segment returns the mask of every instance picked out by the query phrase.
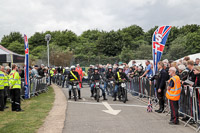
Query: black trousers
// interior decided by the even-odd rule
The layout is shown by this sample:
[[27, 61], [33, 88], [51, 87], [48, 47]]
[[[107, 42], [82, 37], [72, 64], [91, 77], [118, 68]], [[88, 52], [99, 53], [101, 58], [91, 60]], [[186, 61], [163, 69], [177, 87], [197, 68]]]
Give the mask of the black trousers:
[[10, 90], [12, 103], [12, 111], [21, 110], [20, 103], [20, 89], [14, 88], [16, 89], [12, 89]]
[[0, 111], [4, 111], [4, 89], [3, 89], [1, 90], [0, 91]]
[[4, 86], [4, 108], [6, 105], [8, 95], [9, 87], [10, 86]]
[[179, 121], [179, 116], [178, 112], [179, 108], [179, 104], [178, 101], [175, 101], [169, 100], [170, 104], [171, 114], [171, 121], [175, 123], [178, 123]]
[[164, 105], [165, 101], [164, 102], [165, 97], [164, 93], [164, 89], [161, 89], [161, 92], [159, 94], [157, 89], [157, 97], [159, 100], [159, 105], [161, 109], [164, 109]]

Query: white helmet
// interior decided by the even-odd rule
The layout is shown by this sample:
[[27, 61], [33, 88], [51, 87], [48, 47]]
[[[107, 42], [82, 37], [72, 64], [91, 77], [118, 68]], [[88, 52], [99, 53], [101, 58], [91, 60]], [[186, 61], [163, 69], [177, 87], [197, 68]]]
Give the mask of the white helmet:
[[119, 66], [119, 69], [123, 69], [124, 67], [123, 66]]
[[71, 66], [70, 68], [71, 70], [77, 68], [75, 66]]

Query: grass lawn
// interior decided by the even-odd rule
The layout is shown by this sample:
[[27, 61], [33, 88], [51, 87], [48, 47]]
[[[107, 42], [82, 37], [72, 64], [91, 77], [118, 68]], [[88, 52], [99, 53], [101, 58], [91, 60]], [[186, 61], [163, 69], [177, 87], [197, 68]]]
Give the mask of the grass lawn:
[[8, 104], [9, 106], [10, 107], [3, 112], [0, 112], [0, 133], [34, 133], [36, 132], [38, 128], [40, 128], [44, 121], [44, 120], [48, 114], [48, 113], [51, 109], [54, 101], [54, 97], [55, 95], [52, 87], [50, 87], [48, 92], [40, 94], [38, 97], [34, 97], [28, 100], [21, 101], [21, 106], [23, 110], [26, 110], [23, 112], [13, 112], [12, 113], [10, 104]]

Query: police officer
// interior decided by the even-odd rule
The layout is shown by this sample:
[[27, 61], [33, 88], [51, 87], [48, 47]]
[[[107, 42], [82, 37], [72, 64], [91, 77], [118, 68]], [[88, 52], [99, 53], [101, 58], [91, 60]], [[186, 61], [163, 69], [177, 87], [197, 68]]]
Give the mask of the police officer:
[[[71, 66], [71, 70], [68, 75], [67, 81], [69, 81], [69, 99], [71, 99], [71, 96], [72, 84], [73, 86], [72, 82], [75, 81], [79, 81], [80, 83], [80, 77], [78, 73], [78, 72], [75, 71], [76, 66], [75, 68], [75, 66]], [[79, 84], [77, 84], [78, 94], [79, 99], [81, 99], [81, 94]]]
[[[94, 82], [97, 81], [101, 81], [102, 79], [102, 77], [100, 73], [99, 74], [99, 70], [96, 66], [94, 69], [94, 72], [91, 77], [91, 81], [93, 82], [91, 85], [91, 97], [95, 96], [94, 95], [94, 84], [95, 86]], [[103, 87], [101, 86], [103, 85], [100, 85], [100, 89], [102, 90], [103, 99], [106, 100], [107, 100], [106, 97], [105, 91]]]
[[[5, 77], [4, 72], [3, 73], [0, 69], [0, 111], [4, 111], [4, 84], [5, 80], [4, 82]], [[3, 67], [1, 66], [0, 66], [1, 68]]]
[[20, 97], [21, 81], [21, 77], [20, 77], [18, 72], [17, 71], [18, 68], [17, 65], [13, 64], [12, 67], [12, 71], [10, 72], [9, 79], [10, 90], [12, 103], [12, 111], [14, 111], [19, 112], [24, 110], [21, 109], [20, 102]]
[[178, 112], [179, 108], [179, 102], [181, 90], [181, 84], [179, 76], [176, 75], [176, 69], [175, 67], [171, 67], [169, 70], [169, 74], [171, 77], [169, 81], [169, 85], [167, 89], [166, 96], [168, 100], [169, 98], [171, 113], [171, 118], [169, 124], [179, 124], [179, 116]]
[[123, 66], [119, 66], [118, 70], [119, 69], [118, 73], [117, 71], [115, 75], [115, 80], [117, 81], [115, 85], [114, 94], [114, 100], [112, 101], [116, 101], [116, 97], [118, 92], [119, 85], [121, 84], [121, 81], [125, 80], [129, 81], [128, 77], [127, 76], [123, 71]]

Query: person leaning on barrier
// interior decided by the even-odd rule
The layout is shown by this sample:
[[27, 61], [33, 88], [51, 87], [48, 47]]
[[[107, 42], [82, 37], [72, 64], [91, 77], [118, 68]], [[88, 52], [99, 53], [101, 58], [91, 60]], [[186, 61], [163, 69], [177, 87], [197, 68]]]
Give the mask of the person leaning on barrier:
[[195, 81], [193, 87], [200, 87], [200, 66], [194, 66], [194, 70], [193, 70], [195, 77]]
[[20, 77], [18, 72], [17, 71], [18, 67], [14, 64], [12, 66], [12, 71], [10, 72], [9, 79], [10, 91], [11, 95], [12, 107], [12, 111], [18, 111], [16, 112], [24, 111], [21, 109], [20, 102], [20, 97], [21, 81], [21, 77]]
[[169, 70], [169, 74], [171, 77], [169, 81], [169, 85], [167, 89], [166, 95], [167, 99], [169, 99], [171, 114], [171, 118], [169, 124], [179, 124], [179, 112], [178, 114], [179, 106], [179, 102], [181, 90], [181, 84], [179, 76], [176, 75], [176, 69], [175, 67], [171, 67]]
[[[4, 79], [5, 81], [5, 76], [3, 71], [0, 70], [0, 111], [4, 111], [4, 81], [5, 83]], [[0, 66], [1, 68], [2, 70], [2, 66]]]
[[[73, 86], [72, 82], [75, 81], [79, 81], [80, 83], [80, 77], [78, 73], [78, 72], [75, 71], [75, 66], [71, 66], [71, 70], [68, 75], [68, 79], [67, 80], [69, 84], [69, 99], [71, 99], [71, 96], [72, 84]], [[78, 94], [79, 99], [81, 99], [81, 94], [79, 84], [77, 84]]]
[[146, 63], [147, 68], [143, 75], [139, 77], [141, 78], [145, 76], [148, 78], [152, 78], [151, 77], [153, 73], [152, 69], [150, 68], [152, 67], [150, 63], [151, 62], [147, 60]]
[[156, 84], [157, 96], [159, 100], [159, 109], [157, 110], [155, 110], [155, 112], [162, 113], [164, 109], [164, 103], [165, 93], [164, 95], [166, 84], [167, 79], [168, 81], [168, 76], [166, 71], [162, 68], [164, 68], [164, 64], [161, 60], [159, 63], [158, 61], [158, 71], [157, 75], [153, 76], [151, 79], [152, 82], [155, 78], [156, 80]]

